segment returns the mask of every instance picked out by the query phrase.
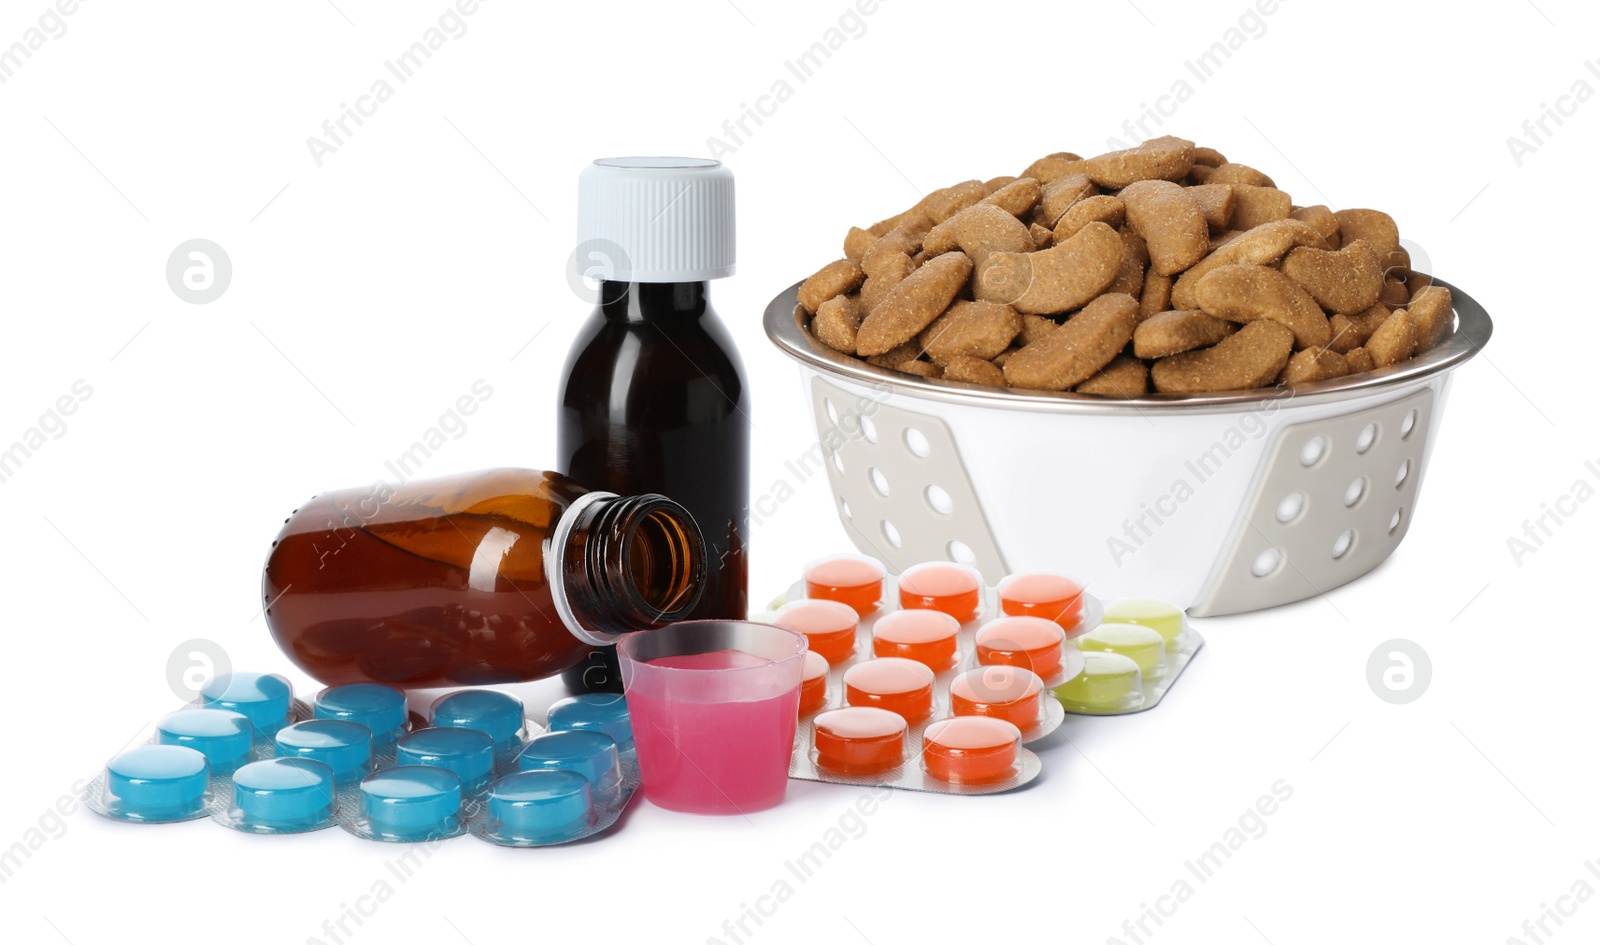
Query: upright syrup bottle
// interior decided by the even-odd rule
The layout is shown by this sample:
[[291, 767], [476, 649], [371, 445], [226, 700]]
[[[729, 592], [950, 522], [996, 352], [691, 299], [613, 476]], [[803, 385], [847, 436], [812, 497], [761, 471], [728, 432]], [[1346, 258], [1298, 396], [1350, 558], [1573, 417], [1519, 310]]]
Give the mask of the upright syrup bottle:
[[[660, 493], [683, 505], [699, 524], [706, 546], [706, 586], [693, 618], [744, 618], [747, 614], [747, 565], [750, 402], [741, 362], [730, 336], [709, 302], [709, 281], [731, 275], [735, 267], [734, 181], [731, 172], [716, 161], [692, 158], [628, 157], [597, 160], [579, 175], [578, 254], [579, 272], [600, 279], [598, 307], [579, 330], [564, 370], [557, 421], [557, 469], [589, 488], [622, 494]], [[622, 691], [614, 647], [601, 647], [562, 676], [569, 687], [581, 691]]]

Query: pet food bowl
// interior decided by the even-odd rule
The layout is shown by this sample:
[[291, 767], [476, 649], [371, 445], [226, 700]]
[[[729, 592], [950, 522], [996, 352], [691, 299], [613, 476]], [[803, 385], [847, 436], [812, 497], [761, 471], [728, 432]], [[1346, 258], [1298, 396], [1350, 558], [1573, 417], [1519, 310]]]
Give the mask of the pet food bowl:
[[804, 463], [825, 468], [841, 520], [856, 547], [898, 571], [925, 560], [952, 560], [978, 567], [990, 584], [1015, 571], [1046, 570], [1075, 574], [1103, 597], [1131, 595], [1166, 598], [1200, 617], [1256, 610], [1313, 597], [1368, 573], [1394, 551], [1410, 527], [1453, 372], [1482, 349], [1492, 333], [1492, 320], [1476, 302], [1454, 286], [1435, 280], [1451, 290], [1456, 318], [1455, 332], [1425, 355], [1391, 367], [1309, 385], [1201, 395], [1154, 395], [1133, 399], [1007, 389], [925, 378], [879, 368], [832, 350], [811, 336], [794, 285], [777, 296], [764, 313], [767, 335], [797, 363], [817, 427], [818, 443]]

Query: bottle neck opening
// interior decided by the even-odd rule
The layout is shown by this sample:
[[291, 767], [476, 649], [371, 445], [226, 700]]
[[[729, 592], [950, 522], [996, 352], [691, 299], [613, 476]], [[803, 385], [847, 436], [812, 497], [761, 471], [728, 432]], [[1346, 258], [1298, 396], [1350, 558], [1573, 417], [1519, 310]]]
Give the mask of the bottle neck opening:
[[600, 310], [609, 318], [637, 321], [666, 317], [697, 318], [705, 313], [709, 305], [709, 283], [704, 281], [668, 283], [637, 283], [617, 281], [601, 281], [599, 299]]
[[626, 497], [590, 492], [568, 509], [556, 531], [547, 562], [553, 597], [564, 623], [579, 638], [594, 645], [607, 645], [624, 633], [655, 628], [688, 617], [701, 598], [705, 581], [704, 543], [697, 524], [683, 507], [665, 497], [651, 494]]

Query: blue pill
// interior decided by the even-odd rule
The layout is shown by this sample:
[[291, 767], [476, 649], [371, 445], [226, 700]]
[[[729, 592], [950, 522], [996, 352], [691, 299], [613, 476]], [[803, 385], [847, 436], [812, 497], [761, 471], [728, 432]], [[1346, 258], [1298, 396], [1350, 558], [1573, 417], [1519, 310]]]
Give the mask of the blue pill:
[[362, 813], [371, 834], [383, 840], [414, 841], [455, 832], [463, 800], [462, 781], [448, 768], [432, 766], [402, 765], [368, 775], [360, 784]]
[[403, 734], [407, 719], [406, 701], [403, 693], [391, 687], [376, 683], [355, 683], [326, 688], [315, 697], [313, 715], [320, 719], [336, 719], [365, 725], [372, 732], [374, 743], [380, 745], [390, 743]]
[[251, 760], [255, 736], [254, 727], [247, 717], [237, 712], [223, 709], [194, 708], [171, 713], [160, 720], [157, 727], [159, 744], [180, 745], [200, 751], [206, 758], [212, 771], [223, 773], [231, 771]]
[[491, 690], [467, 690], [446, 695], [434, 703], [431, 712], [432, 726], [476, 729], [488, 733], [495, 742], [496, 751], [505, 751], [514, 746], [524, 726], [524, 707], [520, 700], [508, 694]]
[[465, 791], [474, 792], [482, 790], [492, 778], [495, 759], [494, 742], [487, 733], [476, 729], [462, 728], [428, 728], [411, 733], [400, 740], [396, 747], [396, 760], [399, 765], [413, 765], [442, 767], [456, 773]]
[[495, 782], [489, 791], [487, 831], [493, 838], [505, 841], [535, 843], [565, 839], [589, 823], [592, 805], [589, 781], [577, 772], [561, 770], [538, 770], [514, 773]]
[[542, 734], [531, 740], [518, 759], [518, 768], [523, 771], [546, 770], [566, 770], [578, 772], [588, 780], [594, 793], [603, 794], [614, 789], [621, 779], [617, 746], [611, 737], [599, 731], [567, 730]]
[[203, 812], [209, 783], [209, 769], [205, 756], [195, 749], [182, 746], [157, 744], [138, 747], [121, 754], [108, 763], [106, 775], [106, 794], [115, 815], [125, 820], [157, 822], [187, 819]]
[[337, 782], [346, 782], [366, 775], [371, 760], [372, 744], [371, 732], [362, 724], [333, 719], [314, 719], [293, 724], [278, 732], [275, 741], [278, 756], [308, 758], [325, 763], [332, 769]]
[[260, 733], [267, 737], [274, 734], [289, 722], [293, 689], [286, 678], [278, 675], [249, 672], [236, 672], [215, 677], [201, 691], [201, 703], [203, 707], [231, 710], [246, 716]]
[[243, 826], [285, 830], [315, 827], [327, 822], [335, 812], [335, 779], [333, 770], [326, 763], [305, 757], [282, 757], [253, 762], [240, 768], [233, 775], [234, 803]]
[[620, 751], [630, 751], [634, 746], [632, 729], [624, 696], [597, 692], [565, 698], [552, 705], [548, 714], [548, 726], [552, 731], [571, 730], [594, 730], [603, 732], [614, 739]]

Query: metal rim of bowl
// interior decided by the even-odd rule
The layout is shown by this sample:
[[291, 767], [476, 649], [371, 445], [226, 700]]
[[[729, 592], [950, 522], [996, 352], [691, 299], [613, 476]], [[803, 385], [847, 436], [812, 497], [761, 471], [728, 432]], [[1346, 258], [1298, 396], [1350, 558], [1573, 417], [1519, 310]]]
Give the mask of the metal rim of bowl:
[[1455, 330], [1443, 343], [1421, 356], [1393, 366], [1336, 379], [1292, 387], [1274, 387], [1195, 395], [1156, 394], [1138, 398], [1116, 399], [1066, 392], [1027, 391], [920, 377], [880, 367], [833, 350], [814, 338], [805, 326], [806, 315], [797, 303], [798, 282], [778, 294], [767, 307], [763, 323], [769, 339], [790, 358], [824, 373], [926, 399], [972, 406], [1002, 407], [1043, 412], [1088, 415], [1144, 414], [1149, 411], [1199, 413], [1233, 412], [1274, 400], [1292, 400], [1297, 406], [1334, 402], [1401, 388], [1458, 367], [1483, 350], [1494, 330], [1491, 318], [1473, 298], [1446, 281], [1431, 278], [1431, 282], [1450, 290], [1457, 320]]

